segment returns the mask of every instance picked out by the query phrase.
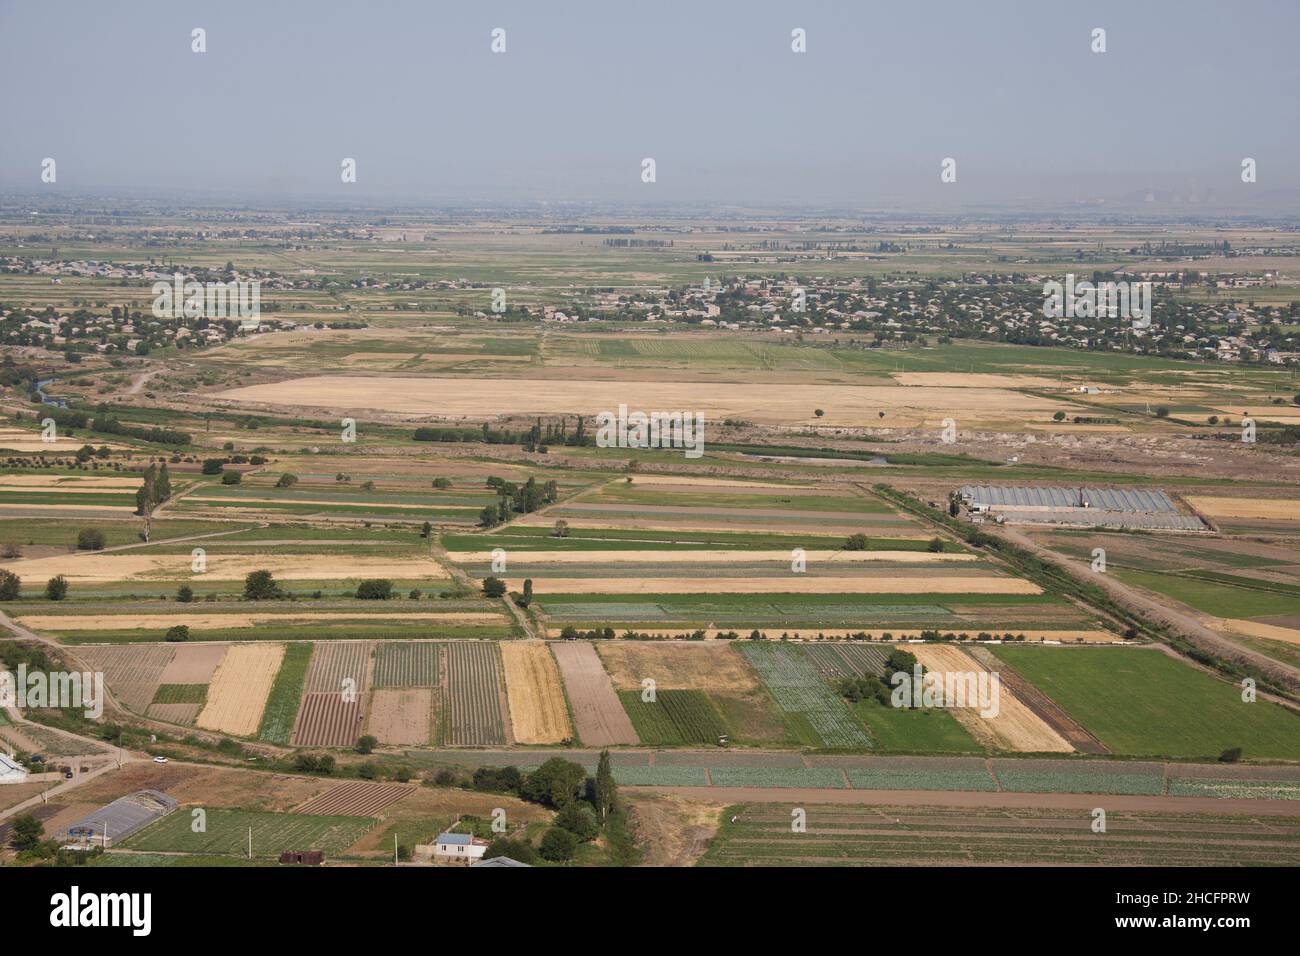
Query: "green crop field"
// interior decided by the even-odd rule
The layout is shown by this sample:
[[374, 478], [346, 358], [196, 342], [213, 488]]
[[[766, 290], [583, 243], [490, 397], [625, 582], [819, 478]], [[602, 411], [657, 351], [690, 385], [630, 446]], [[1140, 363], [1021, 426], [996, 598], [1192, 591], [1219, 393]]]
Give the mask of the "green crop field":
[[160, 684], [155, 693], [152, 704], [182, 704], [205, 703], [207, 695], [207, 684]]
[[257, 738], [272, 743], [287, 745], [299, 708], [308, 667], [313, 651], [313, 645], [309, 643], [291, 643], [286, 645], [286, 652], [266, 702]]
[[781, 709], [795, 739], [830, 748], [866, 748], [871, 746], [871, 740], [852, 714], [847, 704], [831, 687], [799, 645], [759, 642], [744, 642], [737, 647], [753, 667]]
[[1039, 648], [1002, 646], [989, 649], [1039, 688], [1116, 753], [1130, 755], [1217, 758], [1225, 749], [1241, 747], [1246, 758], [1300, 760], [1300, 716], [1269, 701], [1242, 702], [1240, 689], [1151, 648]]
[[951, 713], [939, 708], [910, 709], [885, 706], [874, 700], [851, 703], [852, 711], [866, 727], [874, 742], [873, 750], [918, 753], [978, 753], [982, 749]]
[[654, 701], [642, 701], [641, 691], [622, 691], [619, 696], [642, 743], [648, 745], [715, 744], [719, 735], [731, 732], [717, 709], [705, 693], [694, 690], [657, 690]]
[[249, 833], [251, 827], [253, 857], [274, 857], [286, 850], [322, 850], [328, 857], [339, 855], [372, 828], [377, 821], [370, 818], [347, 816], [325, 816], [216, 808], [205, 808], [205, 832], [194, 832], [190, 808], [182, 807], [130, 838], [122, 844], [124, 849], [147, 851], [241, 856], [247, 853]]
[[1243, 618], [1300, 613], [1300, 596], [1280, 590], [1253, 589], [1171, 574], [1124, 569], [1114, 573], [1122, 580], [1174, 598], [1200, 611], [1220, 617]]

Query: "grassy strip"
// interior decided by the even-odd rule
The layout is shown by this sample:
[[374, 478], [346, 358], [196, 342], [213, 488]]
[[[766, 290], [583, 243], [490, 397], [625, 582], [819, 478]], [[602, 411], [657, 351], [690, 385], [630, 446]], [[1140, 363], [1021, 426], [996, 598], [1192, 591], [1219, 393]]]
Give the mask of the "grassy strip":
[[285, 656], [267, 699], [257, 739], [279, 744], [287, 744], [299, 707], [308, 667], [314, 644], [287, 644]]

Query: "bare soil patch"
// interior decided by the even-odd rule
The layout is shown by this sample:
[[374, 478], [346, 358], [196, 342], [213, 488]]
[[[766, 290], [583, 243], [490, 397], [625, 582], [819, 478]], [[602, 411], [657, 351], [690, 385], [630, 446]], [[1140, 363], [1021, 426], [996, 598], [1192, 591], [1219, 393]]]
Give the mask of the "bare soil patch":
[[583, 743], [589, 746], [638, 743], [639, 739], [593, 646], [587, 642], [563, 642], [552, 646], [570, 703], [577, 731]]
[[407, 689], [379, 689], [372, 693], [367, 731], [383, 745], [427, 746], [431, 739], [434, 690], [430, 688], [411, 688]]

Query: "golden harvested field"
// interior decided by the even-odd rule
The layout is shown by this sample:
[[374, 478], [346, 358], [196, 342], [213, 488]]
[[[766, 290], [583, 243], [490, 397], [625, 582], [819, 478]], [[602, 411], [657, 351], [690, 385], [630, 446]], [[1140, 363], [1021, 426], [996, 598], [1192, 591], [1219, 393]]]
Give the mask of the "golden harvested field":
[[1196, 509], [1214, 519], [1246, 518], [1251, 519], [1276, 519], [1300, 521], [1300, 497], [1283, 499], [1223, 497], [1213, 496], [1186, 496], [1186, 500]]
[[[998, 713], [990, 717], [981, 717], [978, 707], [952, 708], [951, 713], [981, 745], [995, 750], [1029, 752], [1073, 752], [1073, 747], [1059, 734], [1014, 696], [1003, 683], [999, 688]], [[909, 645], [909, 649], [927, 671], [950, 673], [979, 673], [989, 670], [961, 649], [945, 645]]]
[[[74, 454], [85, 443], [84, 439], [70, 438], [60, 435], [52, 442], [43, 442], [40, 432], [10, 427], [0, 427], [0, 449], [7, 449], [20, 452], [32, 452], [63, 455]], [[113, 443], [108, 443], [110, 448], [120, 448], [123, 446]], [[96, 448], [105, 443], [97, 441]]]
[[66, 491], [117, 489], [123, 489], [133, 491], [141, 485], [140, 477], [91, 477], [69, 476], [50, 476], [38, 474], [14, 474], [0, 476], [0, 488], [19, 488]]
[[573, 737], [558, 669], [547, 643], [535, 641], [513, 641], [500, 643], [505, 675], [511, 724], [516, 742], [524, 744], [548, 744], [559, 743]]
[[115, 512], [125, 516], [134, 514], [134, 507], [127, 505], [115, 505], [101, 504], [93, 505], [64, 503], [54, 504], [24, 503], [20, 504], [0, 504], [0, 507], [16, 512], [40, 511], [77, 512]]
[[716, 478], [709, 476], [636, 475], [633, 483], [635, 487], [650, 486], [686, 486], [692, 489], [753, 489], [757, 491], [766, 491], [771, 489], [788, 490], [817, 489], [816, 485], [782, 482], [772, 482], [757, 480], [747, 480]]
[[[960, 428], [983, 422], [1048, 420], [1056, 410], [1072, 412], [1078, 408], [1069, 402], [1040, 398], [998, 388], [970, 388], [780, 384], [748, 384], [743, 388], [719, 382], [679, 382], [567, 380], [562, 383], [539, 379], [335, 375], [307, 377], [228, 390], [212, 396], [227, 403], [317, 407], [356, 412], [367, 409], [413, 415], [464, 416], [594, 414], [603, 410], [616, 411], [620, 403], [644, 412], [686, 410], [703, 414], [708, 422], [737, 417], [768, 424], [816, 423], [823, 426], [862, 426], [879, 423], [878, 411], [887, 410], [892, 426], [946, 417], [958, 418]], [[822, 407], [827, 414], [818, 420], [812, 413]]]
[[285, 653], [284, 644], [231, 644], [216, 669], [209, 687], [206, 705], [196, 720], [197, 725], [203, 728], [239, 736], [249, 736], [257, 732], [265, 703]]
[[[686, 578], [660, 578], [620, 579], [612, 583], [610, 578], [556, 578], [534, 579], [540, 593], [563, 594], [605, 593], [636, 594], [738, 593], [863, 594], [922, 594], [929, 593], [952, 594], [974, 593], [985, 594], [1039, 594], [1041, 589], [1027, 580], [989, 575], [953, 576], [914, 576], [884, 575], [873, 577], [857, 576], [813, 577], [791, 574], [783, 577], [765, 578], [713, 578], [705, 580]], [[508, 578], [508, 585], [515, 590], [522, 590], [523, 578]]]
[[641, 690], [643, 679], [654, 679], [658, 688], [746, 694], [758, 692], [761, 686], [756, 675], [730, 642], [701, 643], [622, 641], [609, 641], [594, 644], [617, 690]]
[[408, 621], [426, 620], [451, 625], [502, 621], [502, 615], [490, 612], [457, 612], [444, 614], [435, 612], [374, 612], [360, 610], [354, 612], [225, 613], [201, 613], [94, 615], [27, 615], [20, 619], [29, 628], [55, 631], [102, 630], [129, 630], [151, 628], [168, 628], [177, 624], [187, 624], [191, 629], [256, 627], [264, 625], [286, 626], [304, 623], [332, 621], [366, 621], [385, 620]]
[[947, 388], [970, 388], [1003, 389], [1032, 388], [1037, 389], [1062, 387], [1062, 381], [1039, 376], [989, 373], [936, 372], [893, 372], [890, 377], [901, 386], [923, 386]]
[[268, 569], [278, 580], [329, 580], [369, 578], [420, 579], [443, 579], [447, 573], [436, 562], [426, 559], [396, 560], [366, 556], [275, 555], [207, 554], [207, 571], [201, 576], [191, 572], [191, 558], [188, 554], [172, 555], [143, 555], [128, 553], [82, 553], [4, 562], [0, 566], [18, 575], [26, 586], [43, 585], [49, 578], [61, 574], [66, 576], [71, 584], [101, 584], [130, 581], [169, 581], [201, 577], [213, 580], [242, 580], [250, 571]]
[[[509, 553], [508, 564], [629, 564], [636, 563], [669, 564], [749, 563], [771, 561], [789, 567], [792, 559], [790, 550], [707, 550], [667, 551], [663, 550], [521, 551]], [[886, 562], [927, 564], [977, 561], [978, 555], [966, 553], [936, 553], [913, 551], [849, 551], [807, 550], [805, 556], [809, 569], [822, 562], [835, 567], [848, 564]], [[454, 562], [481, 563], [492, 561], [491, 551], [479, 552], [454, 552], [449, 555]]]
[[427, 746], [431, 740], [434, 690], [429, 688], [381, 689], [372, 693], [367, 729], [381, 744], [392, 745]]
[[1281, 641], [1287, 643], [1300, 645], [1300, 630], [1288, 627], [1247, 620], [1235, 619], [1219, 619], [1216, 626], [1220, 629], [1250, 637]]

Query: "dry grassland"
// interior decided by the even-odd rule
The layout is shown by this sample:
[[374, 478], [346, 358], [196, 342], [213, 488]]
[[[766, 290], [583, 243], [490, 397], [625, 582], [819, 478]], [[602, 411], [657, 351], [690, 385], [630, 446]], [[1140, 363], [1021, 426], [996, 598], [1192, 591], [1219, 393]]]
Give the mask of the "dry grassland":
[[1285, 499], [1246, 498], [1207, 496], [1185, 496], [1189, 504], [1206, 515], [1214, 519], [1231, 519], [1235, 518], [1254, 519], [1276, 519], [1300, 521], [1300, 497]]
[[[861, 426], [879, 423], [878, 412], [885, 409], [896, 426], [902, 420], [955, 416], [964, 422], [1046, 420], [1057, 410], [1074, 411], [1076, 405], [996, 388], [964, 388], [779, 384], [750, 384], [741, 390], [728, 383], [571, 380], [509, 379], [338, 375], [305, 377], [282, 382], [248, 386], [217, 393], [214, 397], [231, 403], [318, 407], [349, 410], [370, 409], [402, 414], [477, 417], [516, 414], [540, 415], [585, 414], [616, 409], [620, 403], [645, 411], [696, 410], [712, 421], [740, 417], [764, 423], [784, 424], [816, 422], [824, 426]], [[813, 419], [814, 408], [826, 409], [825, 418]]]
[[[402, 561], [367, 556], [311, 555], [250, 555], [209, 553], [203, 578], [214, 580], [242, 580], [249, 572], [260, 569], [270, 570], [278, 580], [329, 580], [375, 578], [412, 579], [443, 579], [446, 571], [432, 559], [412, 558]], [[4, 562], [0, 566], [18, 575], [26, 586], [42, 585], [51, 577], [62, 574], [73, 584], [101, 584], [131, 581], [167, 581], [197, 577], [191, 570], [190, 555], [142, 555], [126, 553], [64, 555]]]

